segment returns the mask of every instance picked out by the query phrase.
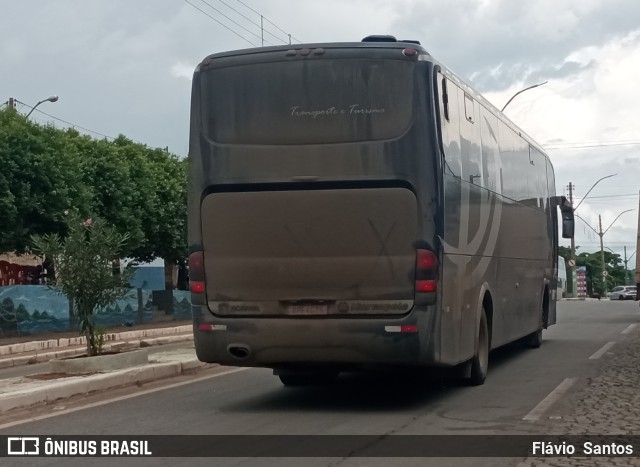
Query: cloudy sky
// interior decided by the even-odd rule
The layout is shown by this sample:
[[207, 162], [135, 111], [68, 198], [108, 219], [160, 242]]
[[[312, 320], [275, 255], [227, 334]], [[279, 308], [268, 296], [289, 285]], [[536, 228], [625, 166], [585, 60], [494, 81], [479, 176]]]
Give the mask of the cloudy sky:
[[[55, 93], [61, 97], [57, 103], [43, 103], [31, 118], [63, 127], [73, 125], [97, 137], [123, 135], [150, 146], [164, 147], [181, 156], [187, 156], [190, 82], [194, 66], [205, 56], [215, 52], [262, 45], [260, 18], [262, 14], [267, 44], [280, 44], [289, 40], [307, 42], [356, 41], [369, 34], [391, 34], [401, 38], [420, 40], [425, 48], [501, 108], [517, 90], [545, 81], [549, 83], [517, 96], [504, 112], [546, 149], [556, 169], [557, 192], [566, 193], [569, 182], [574, 183], [577, 202], [601, 176], [618, 174], [599, 183], [576, 212], [598, 231], [598, 214], [605, 230], [623, 210], [634, 209], [618, 218], [604, 237], [604, 245], [621, 253], [625, 245], [630, 257], [636, 249], [640, 177], [640, 2], [634, 0], [187, 0], [0, 0], [0, 93], [0, 104], [12, 96], [21, 102], [17, 109], [26, 114], [35, 103]], [[599, 250], [599, 236], [579, 220], [576, 239], [581, 251]]]

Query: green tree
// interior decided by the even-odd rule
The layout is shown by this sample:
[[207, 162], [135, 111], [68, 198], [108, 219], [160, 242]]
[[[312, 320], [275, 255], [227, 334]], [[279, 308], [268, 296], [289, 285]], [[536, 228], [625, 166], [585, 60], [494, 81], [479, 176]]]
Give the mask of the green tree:
[[130, 175], [131, 168], [135, 162], [128, 159], [126, 154], [118, 150], [111, 142], [104, 140], [100, 141], [79, 139], [76, 143], [82, 146], [83, 159], [81, 164], [84, 183], [91, 188], [93, 212], [122, 234], [128, 234], [128, 242], [123, 247], [123, 255], [128, 256], [131, 249], [144, 241], [144, 236], [141, 230], [141, 222], [136, 192], [137, 188]]
[[186, 254], [186, 160], [181, 160], [166, 151], [135, 143], [120, 135], [114, 142], [83, 142], [85, 157], [83, 172], [86, 185], [93, 187], [93, 205], [96, 213], [115, 227], [120, 233], [129, 235], [129, 239], [123, 253], [139, 261], [149, 261], [159, 256], [170, 262], [184, 261]]
[[58, 130], [51, 126], [41, 126], [30, 121], [13, 109], [0, 110], [0, 203], [0, 252], [11, 251], [20, 253], [26, 250], [30, 236], [34, 234], [53, 233], [64, 233], [64, 211], [72, 205], [87, 213], [89, 199], [79, 174], [75, 167], [77, 162], [70, 148], [65, 132]]
[[187, 248], [187, 221], [186, 217], [187, 203], [186, 185], [187, 181], [187, 159], [180, 160], [163, 150], [155, 150], [150, 153], [150, 160], [153, 165], [156, 197], [156, 207], [151, 213], [156, 217], [155, 222], [149, 219], [146, 225], [154, 226], [153, 230], [149, 229], [148, 237], [154, 246], [153, 255], [165, 259], [165, 281], [167, 289], [173, 288], [172, 274], [175, 264], [182, 270], [186, 268]]
[[98, 355], [100, 344], [96, 331], [94, 313], [112, 304], [118, 299], [124, 296], [128, 290], [128, 283], [133, 270], [127, 268], [124, 274], [113, 274], [112, 260], [118, 258], [128, 236], [120, 234], [103, 220], [98, 219], [82, 221], [79, 215], [73, 213], [68, 216], [67, 229], [69, 234], [64, 239], [57, 234], [34, 236], [33, 243], [36, 251], [52, 257], [58, 274], [55, 288], [69, 299], [74, 316], [78, 318], [81, 333], [86, 337], [88, 356]]
[[120, 136], [113, 141], [97, 140], [71, 129], [62, 130], [33, 123], [13, 109], [0, 110], [0, 217], [0, 252], [12, 251], [23, 252], [28, 246], [28, 239], [35, 234], [57, 234], [62, 238], [67, 235], [64, 211], [73, 210], [86, 217], [92, 212], [128, 238], [120, 254], [141, 261], [146, 261], [158, 257], [164, 258], [171, 270], [174, 263], [184, 265], [187, 253], [186, 230], [186, 159], [181, 159], [165, 150], [153, 149]]
[[566, 263], [567, 262], [571, 259], [571, 249], [568, 247], [562, 246], [558, 246], [558, 255], [564, 258]]
[[605, 284], [608, 291], [617, 285], [625, 284], [625, 270], [619, 255], [608, 251], [604, 251], [605, 265], [605, 269], [607, 272], [606, 280], [603, 282], [602, 269], [602, 258], [600, 252], [587, 253], [587, 252], [580, 253], [576, 258], [576, 262], [577, 266], [585, 266], [587, 270], [588, 289], [589, 293], [601, 296], [605, 296]]

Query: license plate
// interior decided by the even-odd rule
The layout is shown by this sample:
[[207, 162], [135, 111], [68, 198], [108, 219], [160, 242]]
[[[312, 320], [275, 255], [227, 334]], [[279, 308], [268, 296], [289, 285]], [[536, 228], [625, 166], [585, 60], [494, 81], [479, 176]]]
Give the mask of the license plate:
[[288, 310], [288, 314], [303, 315], [324, 315], [328, 314], [328, 305], [289, 305]]

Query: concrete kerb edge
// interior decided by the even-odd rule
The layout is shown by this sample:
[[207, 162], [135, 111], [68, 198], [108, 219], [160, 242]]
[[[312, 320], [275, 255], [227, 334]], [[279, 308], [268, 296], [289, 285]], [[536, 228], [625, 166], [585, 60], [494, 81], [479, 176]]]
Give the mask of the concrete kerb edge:
[[0, 359], [0, 369], [3, 369], [33, 364], [46, 362], [53, 359], [72, 357], [86, 353], [84, 349], [69, 349], [69, 350], [22, 356], [4, 359]]
[[159, 363], [134, 367], [122, 370], [79, 377], [65, 381], [53, 382], [43, 386], [30, 388], [26, 387], [21, 388], [16, 391], [0, 395], [0, 414], [21, 407], [27, 407], [42, 403], [51, 403], [61, 399], [65, 399], [74, 396], [107, 389], [132, 385], [180, 375], [184, 372], [206, 366], [195, 359], [194, 361]]
[[[8, 355], [32, 351], [38, 351], [74, 345], [85, 345], [86, 341], [83, 336], [72, 338], [62, 338], [54, 340], [36, 341], [23, 343], [4, 345], [0, 346], [0, 355]], [[127, 331], [116, 333], [111, 333], [104, 335], [107, 342], [148, 338], [170, 336], [190, 332], [192, 331], [192, 325], [179, 326], [164, 328], [149, 329], [134, 331]]]
[[[78, 355], [85, 354], [86, 348], [78, 348], [72, 349], [41, 353], [39, 354], [0, 359], [0, 369], [10, 368], [29, 364], [46, 362], [50, 360], [71, 357]], [[105, 351], [116, 350], [126, 348], [140, 348], [173, 343], [184, 342], [193, 340], [193, 333], [186, 335], [176, 335], [143, 340], [125, 341], [119, 341], [113, 342], [104, 346]]]
[[[71, 345], [85, 345], [86, 342], [84, 336], [68, 338], [51, 339], [44, 341], [23, 342], [19, 344], [0, 345], [0, 355], [9, 355], [19, 353], [53, 349], [61, 347], [67, 347]], [[171, 336], [178, 334], [183, 334], [189, 332], [194, 328], [190, 325], [165, 328], [143, 329], [136, 331], [127, 331], [105, 334], [105, 340], [109, 342], [147, 338]]]

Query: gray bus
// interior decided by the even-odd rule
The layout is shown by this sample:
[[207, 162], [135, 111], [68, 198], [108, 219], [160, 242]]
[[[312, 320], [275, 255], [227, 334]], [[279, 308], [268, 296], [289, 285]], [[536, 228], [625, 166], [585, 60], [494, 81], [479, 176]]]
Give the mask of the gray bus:
[[329, 43], [250, 49], [210, 55], [199, 64], [193, 78], [189, 159], [189, 268], [196, 353], [201, 361], [236, 366], [270, 367], [285, 385], [307, 384], [335, 377], [341, 371], [365, 368], [458, 367], [471, 384], [481, 384], [487, 375], [489, 350], [524, 337], [532, 347], [540, 346], [542, 329], [554, 323], [557, 272], [558, 208], [562, 211], [563, 236], [573, 235], [573, 211], [564, 198], [556, 196], [553, 167], [541, 148], [486, 100], [437, 61], [416, 41], [398, 41], [390, 36], [369, 36], [359, 43]]

